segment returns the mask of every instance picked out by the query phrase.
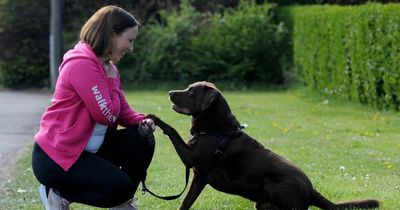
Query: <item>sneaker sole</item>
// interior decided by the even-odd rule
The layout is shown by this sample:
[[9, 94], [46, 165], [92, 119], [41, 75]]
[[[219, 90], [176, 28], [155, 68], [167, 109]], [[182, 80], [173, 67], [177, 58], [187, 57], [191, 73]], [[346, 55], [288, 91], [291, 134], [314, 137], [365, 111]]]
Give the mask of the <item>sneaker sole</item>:
[[39, 190], [39, 194], [42, 202], [46, 210], [50, 210], [49, 207], [46, 190], [46, 187], [44, 185], [40, 185]]

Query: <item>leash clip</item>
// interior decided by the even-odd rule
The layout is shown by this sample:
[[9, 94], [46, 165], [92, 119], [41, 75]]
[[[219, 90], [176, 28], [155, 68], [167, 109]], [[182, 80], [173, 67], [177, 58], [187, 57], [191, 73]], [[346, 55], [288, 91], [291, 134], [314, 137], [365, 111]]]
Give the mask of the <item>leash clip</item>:
[[141, 187], [142, 195], [145, 195], [146, 194], [146, 190], [144, 186], [143, 181]]

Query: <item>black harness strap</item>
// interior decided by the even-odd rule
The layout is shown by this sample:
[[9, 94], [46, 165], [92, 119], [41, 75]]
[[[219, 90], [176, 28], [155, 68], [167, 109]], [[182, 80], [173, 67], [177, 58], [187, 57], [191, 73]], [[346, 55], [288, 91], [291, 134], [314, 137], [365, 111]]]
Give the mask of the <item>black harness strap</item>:
[[168, 196], [161, 196], [157, 195], [148, 189], [145, 184], [145, 180], [142, 181], [142, 193], [148, 192], [150, 194], [158, 198], [165, 200], [173, 200], [179, 198], [183, 193], [186, 190], [188, 183], [190, 171], [190, 169], [186, 167], [185, 187], [184, 188], [181, 193], [177, 194], [178, 195]]
[[239, 135], [246, 126], [244, 125], [242, 125], [237, 128], [237, 129], [233, 134], [227, 135], [223, 135], [217, 132], [201, 132], [198, 134], [203, 135], [208, 135], [216, 137], [219, 140], [216, 151], [215, 150], [215, 155], [222, 155], [228, 146], [232, 139]]

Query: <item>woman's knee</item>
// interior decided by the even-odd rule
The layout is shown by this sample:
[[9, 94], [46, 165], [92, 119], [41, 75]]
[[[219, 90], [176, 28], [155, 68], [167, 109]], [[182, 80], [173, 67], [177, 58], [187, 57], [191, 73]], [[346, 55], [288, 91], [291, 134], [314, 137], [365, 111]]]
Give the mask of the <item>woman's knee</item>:
[[136, 181], [129, 178], [129, 179], [124, 180], [116, 181], [113, 186], [109, 188], [110, 191], [108, 192], [111, 197], [110, 199], [114, 202], [112, 203], [117, 205], [130, 199], [133, 198], [139, 184], [139, 181]]

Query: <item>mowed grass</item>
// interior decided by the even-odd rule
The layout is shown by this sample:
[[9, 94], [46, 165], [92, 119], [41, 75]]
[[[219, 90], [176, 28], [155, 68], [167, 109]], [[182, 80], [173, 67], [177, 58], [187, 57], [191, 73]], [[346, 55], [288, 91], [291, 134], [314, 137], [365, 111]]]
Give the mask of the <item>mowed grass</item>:
[[[391, 210], [400, 208], [400, 113], [385, 112], [346, 101], [315, 96], [306, 91], [300, 90], [286, 90], [284, 91], [267, 91], [223, 92], [238, 120], [249, 125], [245, 132], [257, 139], [266, 147], [290, 160], [304, 170], [313, 183], [315, 188], [333, 202], [338, 202], [357, 199], [371, 198], [378, 199], [382, 205], [381, 209]], [[148, 171], [147, 186], [153, 191], [161, 195], [171, 195], [179, 193], [184, 188], [184, 167], [176, 153], [169, 139], [156, 129], [156, 149], [153, 160]], [[42, 209], [37, 190], [38, 184], [32, 173], [30, 162], [30, 147], [14, 171], [14, 175], [0, 195], [0, 209], [4, 210], [23, 209]], [[190, 117], [177, 114], [170, 109], [171, 105], [166, 91], [146, 91], [144, 92], [126, 92], [127, 97], [133, 107], [138, 111], [145, 113], [153, 113], [172, 125], [184, 138], [189, 137]], [[193, 205], [192, 210], [236, 210], [253, 209], [253, 203], [240, 197], [219, 192], [207, 186]], [[164, 201], [147, 194], [143, 195], [139, 189], [136, 194], [138, 208], [146, 210], [161, 209], [177, 209], [182, 201], [186, 191], [181, 198], [173, 201]], [[96, 209], [78, 204], [73, 204], [70, 209]]]

